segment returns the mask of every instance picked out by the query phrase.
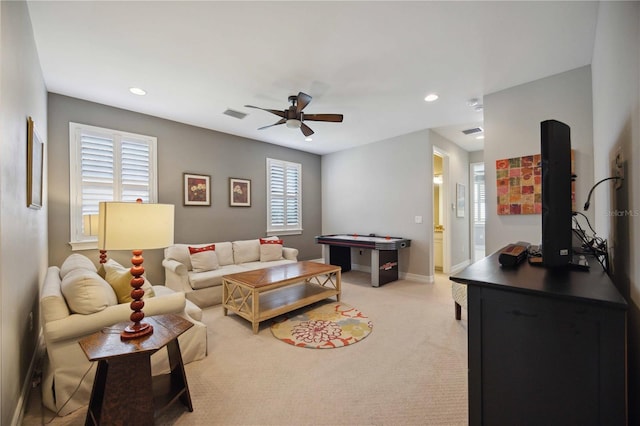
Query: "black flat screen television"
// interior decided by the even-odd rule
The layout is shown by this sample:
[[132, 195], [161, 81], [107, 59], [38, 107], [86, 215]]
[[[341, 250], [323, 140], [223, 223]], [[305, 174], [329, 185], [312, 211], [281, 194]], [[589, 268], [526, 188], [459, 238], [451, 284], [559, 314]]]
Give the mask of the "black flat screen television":
[[559, 121], [553, 120], [541, 121], [541, 147], [542, 233], [542, 242], [541, 246], [543, 266], [552, 267], [568, 266], [572, 258], [572, 203], [571, 184], [572, 180], [571, 163], [571, 143], [569, 126]]

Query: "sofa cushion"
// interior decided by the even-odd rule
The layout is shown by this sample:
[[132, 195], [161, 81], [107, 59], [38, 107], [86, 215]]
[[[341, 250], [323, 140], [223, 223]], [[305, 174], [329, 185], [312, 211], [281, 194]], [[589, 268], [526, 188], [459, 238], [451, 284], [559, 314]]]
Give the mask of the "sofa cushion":
[[258, 238], [253, 240], [245, 240], [235, 241], [232, 243], [233, 247], [233, 252], [234, 262], [236, 265], [248, 262], [259, 261], [260, 257], [260, 243]]
[[87, 270], [92, 272], [96, 272], [96, 268], [92, 261], [87, 257], [80, 254], [76, 253], [69, 255], [63, 263], [60, 268], [60, 278], [63, 279], [71, 271], [77, 269], [82, 269]]
[[272, 261], [282, 259], [283, 240], [275, 239], [264, 239], [260, 238], [260, 261], [263, 262]]
[[282, 259], [278, 260], [265, 262], [255, 261], [257, 262], [250, 262], [242, 264], [241, 267], [245, 268], [245, 271], [247, 271], [259, 269], [293, 263], [297, 263], [295, 260]]
[[241, 272], [245, 272], [248, 270], [242, 265], [227, 265], [216, 270], [201, 272], [194, 272], [192, 271], [188, 272], [189, 282], [190, 286], [195, 290], [222, 285], [222, 276]]
[[118, 301], [114, 292], [110, 285], [94, 271], [78, 268], [67, 273], [61, 283], [61, 291], [65, 298], [71, 312], [86, 315], [95, 313], [101, 311], [110, 306], [116, 305]]
[[[126, 268], [110, 258], [104, 265], [106, 274], [105, 277], [106, 281], [113, 289], [117, 297], [118, 303], [128, 303], [132, 301], [131, 294], [130, 295], [132, 289], [130, 284], [133, 277], [130, 271], [130, 268]], [[152, 286], [145, 278], [142, 288], [145, 292], [143, 299], [155, 296]]]
[[221, 242], [219, 243], [215, 243], [216, 249], [216, 253], [218, 260], [220, 266], [230, 265], [234, 265], [234, 257], [233, 246], [231, 242]]
[[188, 247], [190, 253], [190, 257], [192, 268], [194, 272], [203, 272], [217, 269], [219, 265], [218, 259], [215, 250], [215, 244], [211, 244], [203, 247]]

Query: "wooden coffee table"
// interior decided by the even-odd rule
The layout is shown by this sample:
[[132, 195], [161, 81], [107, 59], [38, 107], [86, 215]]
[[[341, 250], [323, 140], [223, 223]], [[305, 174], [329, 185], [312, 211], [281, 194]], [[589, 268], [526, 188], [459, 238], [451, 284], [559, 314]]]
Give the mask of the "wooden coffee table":
[[260, 322], [311, 304], [333, 296], [340, 302], [341, 286], [341, 267], [313, 262], [304, 261], [223, 276], [222, 280], [223, 292], [223, 310], [225, 317], [229, 310], [250, 321], [253, 327], [253, 333], [257, 334]]

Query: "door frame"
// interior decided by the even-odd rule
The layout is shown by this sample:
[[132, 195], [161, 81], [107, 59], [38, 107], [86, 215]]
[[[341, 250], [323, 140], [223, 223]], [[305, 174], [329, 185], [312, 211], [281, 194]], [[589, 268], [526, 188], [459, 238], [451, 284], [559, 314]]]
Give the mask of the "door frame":
[[[443, 182], [440, 189], [442, 205], [442, 224], [444, 228], [442, 245], [443, 267], [442, 273], [446, 274], [450, 273], [451, 267], [451, 255], [450, 250], [451, 244], [450, 240], [451, 236], [450, 224], [452, 223], [452, 215], [450, 187], [449, 155], [447, 151], [437, 146], [433, 145], [432, 150], [432, 178], [433, 180], [433, 156], [435, 155], [442, 158], [442, 170]], [[432, 214], [431, 233], [431, 257], [432, 273], [435, 274], [435, 254], [433, 249], [434, 245], [434, 228], [435, 224]], [[433, 209], [433, 182], [432, 180], [432, 207]]]

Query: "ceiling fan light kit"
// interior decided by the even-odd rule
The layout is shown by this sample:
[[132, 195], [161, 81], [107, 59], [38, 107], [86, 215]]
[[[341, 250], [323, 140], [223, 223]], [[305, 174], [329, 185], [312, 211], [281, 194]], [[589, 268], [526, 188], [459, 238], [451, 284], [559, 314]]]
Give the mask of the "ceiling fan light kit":
[[313, 100], [311, 96], [300, 91], [297, 95], [291, 95], [288, 99], [291, 105], [288, 109], [282, 110], [268, 109], [246, 104], [245, 107], [258, 109], [269, 112], [282, 118], [281, 120], [271, 125], [261, 127], [257, 130], [261, 130], [285, 123], [288, 128], [300, 129], [305, 137], [309, 138], [314, 133], [312, 129], [303, 122], [306, 121], [343, 122], [343, 114], [305, 114], [301, 111]]

